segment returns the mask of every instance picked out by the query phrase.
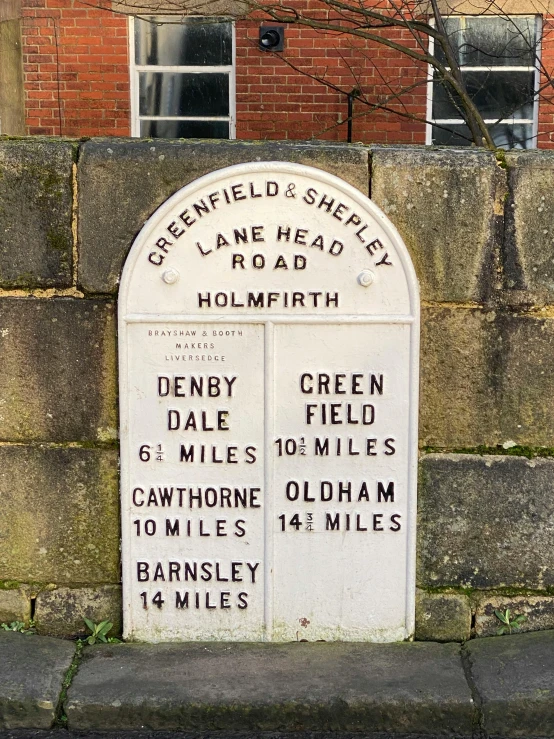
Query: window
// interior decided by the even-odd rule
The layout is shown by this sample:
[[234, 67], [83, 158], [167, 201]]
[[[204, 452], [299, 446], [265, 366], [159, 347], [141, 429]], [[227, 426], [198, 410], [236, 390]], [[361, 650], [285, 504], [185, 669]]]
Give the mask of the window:
[[232, 22], [224, 18], [202, 17], [188, 17], [183, 19], [154, 17], [142, 19], [131, 19], [132, 99], [132, 135], [146, 137], [183, 138], [195, 137], [218, 138], [234, 138], [235, 77], [234, 70], [234, 30]]
[[[445, 26], [458, 60], [469, 93], [488, 126], [496, 145], [505, 148], [531, 148], [536, 146], [538, 111], [537, 93], [539, 82], [539, 66], [537, 62], [540, 19], [535, 17], [455, 16], [445, 18]], [[431, 72], [428, 119], [427, 144], [467, 146], [471, 144], [471, 135], [460, 114], [459, 98]], [[440, 49], [435, 54], [442, 63], [447, 64]]]

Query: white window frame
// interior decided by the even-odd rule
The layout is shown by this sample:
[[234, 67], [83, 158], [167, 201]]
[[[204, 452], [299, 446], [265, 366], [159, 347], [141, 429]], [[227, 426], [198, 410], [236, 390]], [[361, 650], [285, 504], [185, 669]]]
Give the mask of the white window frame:
[[[496, 119], [483, 119], [486, 125], [505, 123], [514, 125], [532, 123], [532, 135], [529, 148], [537, 148], [539, 112], [539, 102], [538, 95], [540, 87], [540, 59], [542, 51], [542, 44], [540, 44], [536, 52], [537, 62], [534, 66], [498, 66], [494, 67], [476, 66], [461, 66], [462, 71], [485, 71], [494, 73], [496, 71], [534, 71], [534, 88], [535, 96], [533, 102], [533, 119], [504, 119], [500, 121]], [[433, 77], [434, 69], [429, 64], [427, 78], [426, 145], [433, 145], [432, 137], [434, 125], [438, 124], [451, 125], [463, 123], [463, 119], [433, 119], [433, 89], [434, 81]], [[535, 18], [535, 39], [540, 39], [542, 31], [542, 16], [533, 14], [509, 14], [508, 17]], [[429, 54], [434, 55], [434, 39], [429, 36]], [[470, 17], [467, 13], [465, 15], [460, 17]], [[430, 23], [434, 25], [433, 18]], [[482, 18], [487, 16], [478, 16]]]
[[[235, 24], [232, 19], [228, 19], [232, 29], [232, 65], [197, 66], [161, 65], [137, 65], [135, 59], [135, 18], [131, 16], [129, 20], [129, 48], [130, 70], [131, 122], [131, 137], [140, 137], [140, 124], [141, 120], [202, 121], [214, 121], [229, 122], [229, 140], [236, 138], [236, 35]], [[141, 116], [139, 112], [139, 73], [148, 71], [183, 73], [194, 74], [216, 72], [229, 74], [229, 116]], [[159, 18], [160, 23], [172, 19], [175, 23], [176, 17], [152, 15], [148, 17]], [[186, 16], [190, 17], [210, 17], [208, 16]]]

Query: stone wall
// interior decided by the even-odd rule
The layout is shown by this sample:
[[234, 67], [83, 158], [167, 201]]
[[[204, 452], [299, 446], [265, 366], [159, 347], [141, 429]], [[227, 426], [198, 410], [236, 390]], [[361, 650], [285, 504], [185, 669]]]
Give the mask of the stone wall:
[[318, 143], [175, 142], [105, 139], [80, 142], [36, 139], [0, 140], [0, 622], [35, 619], [38, 632], [66, 636], [81, 632], [83, 614], [96, 621], [109, 617], [120, 629], [119, 507], [117, 429], [116, 305], [118, 280], [127, 251], [147, 217], [174, 191], [211, 170], [246, 161], [283, 160], [315, 166], [337, 175], [370, 195], [399, 229], [411, 253], [421, 285], [423, 311], [421, 373], [417, 639], [458, 640], [495, 633], [499, 625], [495, 608], [528, 615], [522, 629], [554, 628], [554, 155], [542, 151], [495, 155], [491, 152], [350, 146]]

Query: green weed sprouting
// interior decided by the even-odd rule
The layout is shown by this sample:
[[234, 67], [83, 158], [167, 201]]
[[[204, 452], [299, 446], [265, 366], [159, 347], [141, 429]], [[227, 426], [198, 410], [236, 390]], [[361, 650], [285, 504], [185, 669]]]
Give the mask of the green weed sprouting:
[[512, 617], [509, 607], [504, 612], [497, 610], [494, 611], [494, 615], [501, 621], [502, 625], [497, 630], [497, 635], [503, 635], [507, 633], [511, 634], [514, 629], [519, 631], [521, 624], [527, 620], [527, 615], [522, 614]]

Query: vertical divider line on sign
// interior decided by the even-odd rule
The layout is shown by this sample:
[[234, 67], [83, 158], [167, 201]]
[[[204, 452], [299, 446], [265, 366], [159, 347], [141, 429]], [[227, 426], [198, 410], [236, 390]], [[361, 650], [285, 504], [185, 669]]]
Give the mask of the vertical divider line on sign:
[[408, 438], [409, 460], [408, 464], [407, 517], [408, 532], [406, 564], [406, 637], [414, 638], [415, 626], [415, 609], [417, 538], [417, 491], [418, 469], [418, 425], [420, 326], [419, 313], [416, 307], [414, 321], [409, 328], [410, 333], [409, 398], [409, 429]]
[[[121, 512], [121, 550], [122, 562], [131, 563], [131, 543], [130, 530], [131, 506], [129, 493], [131, 477], [130, 472], [130, 434], [131, 396], [128, 377], [129, 369], [129, 337], [130, 327], [126, 320], [121, 314], [123, 309], [120, 304], [119, 325], [119, 405], [120, 419], [119, 423], [120, 453], [120, 486], [119, 491], [120, 499], [119, 504]], [[122, 576], [123, 628], [123, 634], [124, 638], [132, 637], [134, 629], [133, 617], [131, 577]]]
[[273, 439], [274, 427], [274, 324], [267, 320], [264, 324], [264, 433], [264, 584], [264, 641], [271, 641], [273, 637], [273, 600], [274, 596], [272, 567], [273, 563], [274, 532], [273, 521], [273, 495], [274, 473]]

